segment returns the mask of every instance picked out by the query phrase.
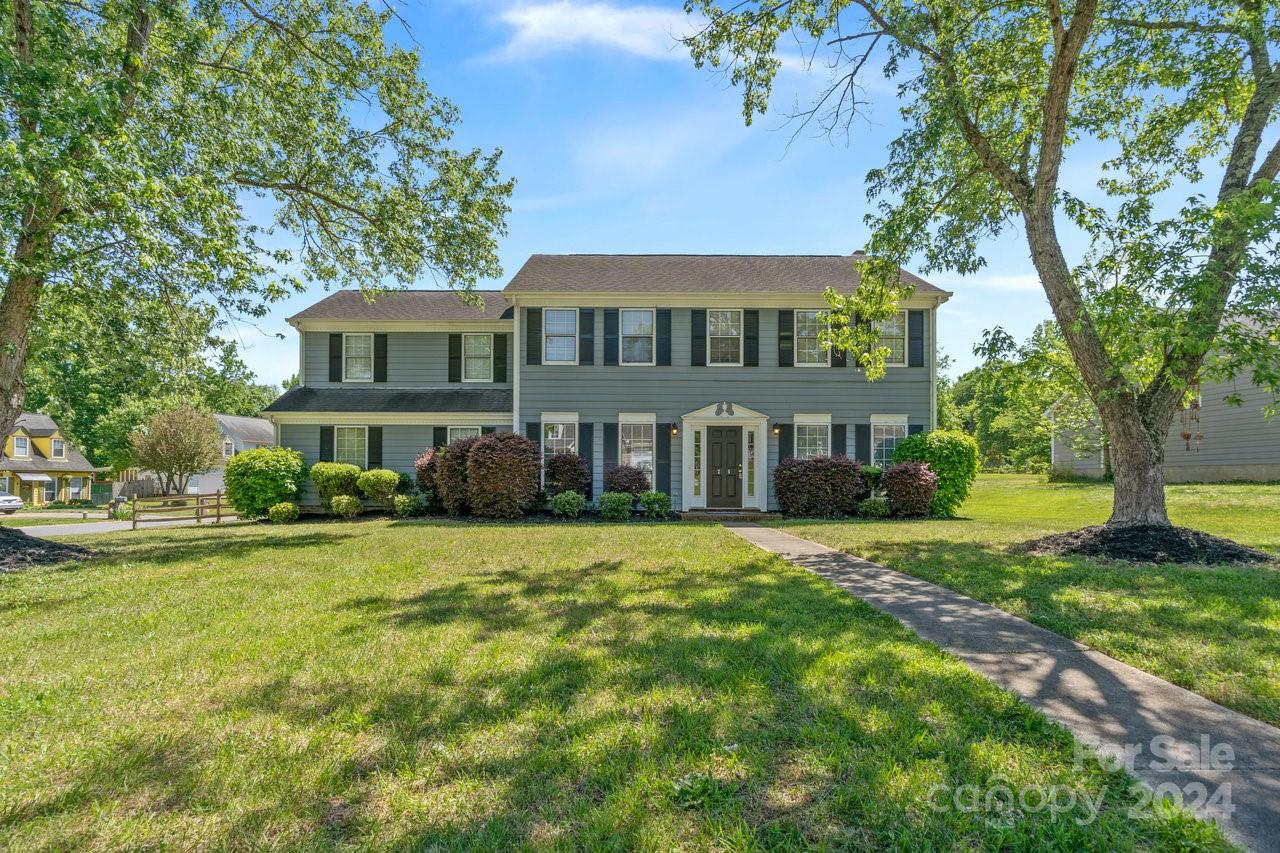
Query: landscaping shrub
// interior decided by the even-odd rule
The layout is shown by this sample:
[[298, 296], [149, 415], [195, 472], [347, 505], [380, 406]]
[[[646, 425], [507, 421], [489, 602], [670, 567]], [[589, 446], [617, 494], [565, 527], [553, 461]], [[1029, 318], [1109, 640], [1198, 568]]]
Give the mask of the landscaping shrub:
[[890, 516], [890, 505], [888, 499], [881, 497], [872, 497], [861, 501], [858, 505], [857, 510], [859, 516], [870, 518], [884, 518]]
[[422, 494], [434, 493], [436, 486], [435, 480], [439, 465], [440, 455], [436, 448], [428, 448], [419, 455], [414, 463], [417, 487]]
[[466, 470], [468, 502], [472, 513], [478, 516], [492, 518], [516, 518], [533, 505], [539, 490], [539, 479], [541, 456], [538, 445], [522, 435], [511, 432], [495, 432], [480, 437], [470, 449]]
[[925, 516], [929, 514], [931, 505], [937, 493], [939, 477], [924, 462], [906, 462], [890, 466], [884, 473], [882, 481], [893, 514], [901, 516]]
[[299, 516], [299, 509], [296, 503], [284, 501], [271, 506], [267, 512], [267, 516], [270, 521], [275, 524], [283, 524], [292, 522], [297, 520]]
[[371, 469], [360, 473], [357, 479], [357, 485], [360, 491], [365, 497], [382, 505], [389, 511], [394, 511], [394, 499], [400, 484], [400, 476], [397, 471], [386, 469]]
[[576, 518], [580, 516], [586, 507], [586, 498], [575, 490], [567, 490], [555, 495], [551, 500], [551, 508], [554, 515], [569, 518]]
[[416, 494], [396, 494], [393, 499], [393, 508], [395, 515], [401, 518], [418, 517], [427, 513], [427, 505], [424, 499]]
[[629, 521], [635, 496], [628, 492], [614, 492], [610, 491], [601, 495], [599, 499], [599, 509], [601, 517], [607, 520], [620, 521]]
[[398, 480], [396, 490], [396, 494], [406, 495], [412, 493], [415, 488], [415, 478], [402, 471], [397, 471]]
[[267, 514], [271, 507], [281, 502], [296, 500], [306, 475], [306, 469], [301, 452], [285, 448], [259, 448], [237, 454], [227, 461], [224, 474], [225, 492], [228, 501], [242, 518], [260, 518]]
[[330, 509], [334, 514], [347, 519], [353, 518], [362, 513], [364, 509], [363, 505], [359, 498], [349, 495], [341, 494], [333, 497], [330, 502]]
[[894, 463], [913, 462], [926, 462], [938, 480], [938, 488], [931, 507], [932, 514], [944, 517], [954, 516], [967, 496], [979, 470], [979, 449], [976, 441], [972, 436], [957, 430], [937, 430], [909, 436], [897, 443], [893, 458]]
[[636, 467], [627, 465], [619, 465], [611, 468], [604, 473], [604, 487], [606, 492], [624, 492], [637, 496], [650, 489], [649, 481], [644, 471]]
[[672, 507], [671, 497], [667, 493], [651, 490], [640, 494], [640, 504], [647, 517], [655, 519], [665, 519], [670, 515]]
[[467, 464], [469, 453], [480, 437], [472, 436], [457, 439], [448, 445], [439, 456], [434, 478], [437, 497], [447, 514], [456, 516], [465, 515], [469, 510], [467, 483]]
[[867, 495], [867, 491], [862, 478], [860, 463], [845, 456], [821, 456], [803, 460], [787, 457], [776, 466], [774, 474], [774, 489], [780, 507], [787, 515], [831, 517], [854, 514], [859, 500]]
[[559, 453], [546, 459], [544, 475], [545, 491], [552, 497], [562, 492], [571, 491], [585, 494], [590, 490], [591, 480], [591, 472], [586, 460], [574, 453]]
[[317, 462], [310, 468], [310, 476], [316, 488], [322, 506], [331, 507], [332, 499], [337, 496], [350, 496], [354, 497], [358, 495], [358, 479], [361, 472], [360, 468], [351, 464], [328, 462]]
[[861, 472], [864, 483], [864, 487], [869, 495], [880, 488], [883, 473], [883, 469], [878, 466], [870, 465], [862, 466]]

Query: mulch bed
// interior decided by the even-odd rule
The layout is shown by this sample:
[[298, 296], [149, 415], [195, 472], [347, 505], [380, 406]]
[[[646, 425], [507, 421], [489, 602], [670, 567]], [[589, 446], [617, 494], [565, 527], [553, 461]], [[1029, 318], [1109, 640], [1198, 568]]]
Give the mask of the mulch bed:
[[20, 571], [39, 565], [49, 565], [75, 560], [82, 560], [96, 556], [92, 550], [78, 546], [55, 542], [27, 535], [19, 530], [0, 527], [0, 573]]
[[1244, 546], [1231, 540], [1186, 528], [1160, 525], [1125, 525], [1116, 527], [1092, 526], [1073, 531], [1046, 536], [1023, 544], [1018, 550], [1034, 556], [1083, 556], [1115, 559], [1138, 563], [1250, 564], [1267, 563], [1276, 559], [1271, 554]]

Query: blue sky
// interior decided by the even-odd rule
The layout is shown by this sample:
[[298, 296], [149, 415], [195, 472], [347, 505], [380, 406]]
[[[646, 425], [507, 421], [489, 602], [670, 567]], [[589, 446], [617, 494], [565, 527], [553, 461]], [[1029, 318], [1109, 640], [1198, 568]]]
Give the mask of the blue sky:
[[[740, 94], [718, 73], [696, 70], [674, 39], [691, 26], [678, 3], [571, 0], [434, 0], [402, 8], [422, 53], [422, 71], [432, 90], [453, 100], [463, 113], [457, 145], [504, 149], [503, 171], [517, 180], [507, 236], [499, 244], [504, 277], [481, 285], [500, 288], [534, 252], [850, 253], [866, 239], [864, 175], [882, 162], [899, 123], [895, 99], [889, 85], [869, 86], [870, 111], [848, 142], [808, 133], [792, 141], [794, 127], [784, 117], [796, 105], [807, 105], [829, 79], [821, 62], [806, 70], [798, 52], [788, 57], [776, 85], [771, 113], [747, 128], [742, 119]], [[957, 361], [953, 376], [977, 362], [970, 350], [985, 328], [1000, 324], [1020, 338], [1050, 314], [1020, 234], [1011, 234], [985, 247], [989, 268], [968, 279], [938, 272], [926, 278], [956, 293], [939, 317], [940, 344]], [[296, 372], [297, 337], [283, 320], [325, 295], [319, 288], [277, 305], [266, 320], [234, 329], [246, 360], [262, 381], [277, 383]], [[1070, 160], [1063, 181], [1072, 179]]]

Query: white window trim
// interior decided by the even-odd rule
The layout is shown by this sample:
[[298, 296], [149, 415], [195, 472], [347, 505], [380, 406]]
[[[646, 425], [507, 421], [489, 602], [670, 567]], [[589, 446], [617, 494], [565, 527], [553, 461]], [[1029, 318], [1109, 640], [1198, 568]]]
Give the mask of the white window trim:
[[[706, 350], [705, 362], [708, 367], [740, 367], [744, 366], [745, 346], [745, 324], [744, 309], [738, 308], [717, 308], [715, 309], [707, 309], [707, 322], [705, 346]], [[710, 316], [711, 311], [724, 312], [736, 312], [739, 319], [738, 323], [739, 331], [738, 337], [739, 343], [739, 356], [738, 361], [734, 363], [724, 362], [716, 363], [711, 360], [711, 343], [712, 335], [710, 329]], [[719, 337], [729, 337], [727, 336], [715, 336]]]
[[[618, 418], [619, 427], [617, 441], [616, 456], [620, 464], [623, 457], [622, 432], [621, 426], [625, 424], [636, 425], [648, 425], [652, 427], [652, 433], [654, 465], [653, 477], [656, 477], [657, 457], [657, 438], [656, 413], [619, 413]], [[650, 488], [656, 488], [655, 482], [650, 481]]]
[[364, 460], [360, 467], [366, 471], [368, 468], [368, 426], [358, 425], [334, 425], [334, 461], [337, 462], [338, 452], [338, 430], [361, 430], [364, 434]]
[[798, 314], [803, 313], [814, 313], [821, 314], [824, 309], [797, 309], [793, 310], [792, 332], [793, 366], [803, 368], [816, 368], [831, 367], [832, 351], [830, 347], [824, 348], [825, 356], [825, 361], [801, 363], [799, 359], [799, 350], [797, 344], [799, 337], [797, 330], [799, 323]]
[[[875, 426], [901, 426], [909, 430], [908, 415], [873, 414], [870, 419], [871, 445], [870, 449], [871, 455], [870, 465], [875, 465]], [[904, 433], [904, 438], [910, 433]]]
[[885, 367], [904, 367], [908, 366], [910, 357], [909, 350], [909, 339], [910, 335], [909, 326], [909, 310], [900, 308], [899, 313], [902, 319], [903, 329], [903, 360], [900, 362], [890, 361], [886, 358]]
[[[549, 307], [543, 309], [542, 318], [542, 363], [548, 365], [576, 365], [579, 361], [579, 340], [581, 332], [581, 319], [580, 308]], [[569, 311], [574, 313], [573, 358], [564, 360], [552, 360], [547, 357], [547, 341], [548, 335], [546, 331], [547, 316], [549, 311]], [[564, 335], [554, 335], [559, 338]]]
[[451, 444], [455, 439], [455, 430], [475, 430], [477, 435], [483, 435], [483, 427], [479, 425], [452, 425], [447, 427], [447, 444]]
[[[575, 451], [581, 457], [581, 436], [577, 429], [579, 421], [579, 416], [577, 412], [542, 412], [539, 424], [539, 484], [545, 484], [545, 462], [547, 458], [545, 435], [545, 428], [547, 424], [566, 424], [571, 423], [575, 425]], [[593, 460], [587, 460], [589, 469], [594, 467]]]
[[[61, 438], [51, 438], [51, 459], [66, 460], [66, 440]], [[58, 454], [55, 450], [55, 442], [60, 442], [62, 445], [62, 453]]]
[[[657, 329], [656, 324], [656, 308], [649, 308], [630, 307], [619, 309], [618, 362], [620, 366], [630, 366], [639, 367], [656, 366]], [[652, 342], [651, 351], [651, 360], [643, 362], [624, 361], [625, 348], [623, 344], [624, 337], [643, 337], [639, 335], [624, 335], [623, 330], [622, 319], [623, 313], [628, 311], [644, 311], [650, 314], [651, 321], [650, 325], [652, 330], [649, 336]]]
[[[376, 363], [374, 333], [363, 333], [343, 332], [342, 370], [342, 383], [373, 383], [376, 372]], [[370, 375], [368, 379], [356, 379], [348, 378], [347, 369], [347, 337], [363, 337], [369, 339], [370, 355]]]
[[[461, 382], [466, 383], [493, 383], [495, 357], [494, 348], [494, 333], [462, 333], [462, 351]], [[490, 339], [488, 363], [488, 374], [486, 378], [480, 379], [468, 379], [466, 375], [466, 363], [467, 359], [466, 348], [466, 343], [468, 337], [486, 337]]]
[[[826, 429], [826, 442], [827, 456], [832, 456], [832, 444], [831, 425], [832, 419], [830, 414], [797, 414], [793, 416], [793, 424], [795, 427], [806, 426], [824, 426]], [[793, 446], [793, 453], [797, 449]], [[802, 458], [798, 456], [795, 458]]]
[[[14, 456], [15, 459], [29, 459], [31, 455], [31, 439], [27, 436], [23, 436], [15, 435], [13, 440]], [[19, 439], [25, 443], [25, 451], [20, 453], [18, 449], [18, 445]]]

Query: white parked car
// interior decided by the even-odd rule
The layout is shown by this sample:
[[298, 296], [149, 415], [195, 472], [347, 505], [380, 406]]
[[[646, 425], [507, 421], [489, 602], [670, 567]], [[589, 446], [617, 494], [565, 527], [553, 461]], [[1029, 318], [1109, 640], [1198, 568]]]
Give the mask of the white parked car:
[[11, 514], [23, 508], [23, 502], [17, 495], [0, 495], [0, 513], [7, 514]]

